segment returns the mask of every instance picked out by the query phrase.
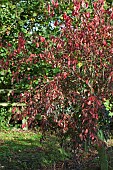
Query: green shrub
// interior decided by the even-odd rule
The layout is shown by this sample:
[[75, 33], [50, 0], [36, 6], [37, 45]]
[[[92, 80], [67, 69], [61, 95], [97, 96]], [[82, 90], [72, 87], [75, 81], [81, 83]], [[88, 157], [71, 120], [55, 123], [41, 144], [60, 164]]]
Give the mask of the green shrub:
[[9, 122], [11, 118], [11, 113], [12, 115], [11, 110], [12, 109], [1, 107], [0, 108], [0, 130], [3, 129], [8, 129], [10, 127]]

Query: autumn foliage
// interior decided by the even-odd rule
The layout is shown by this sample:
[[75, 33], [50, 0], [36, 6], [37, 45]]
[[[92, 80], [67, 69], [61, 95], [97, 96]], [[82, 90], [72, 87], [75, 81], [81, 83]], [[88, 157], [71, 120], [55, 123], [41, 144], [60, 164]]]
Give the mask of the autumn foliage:
[[[64, 136], [66, 135], [70, 137], [72, 141], [78, 145], [84, 141], [91, 142], [97, 140], [97, 132], [99, 128], [98, 121], [100, 114], [104, 114], [99, 112], [103, 102], [106, 99], [111, 99], [113, 96], [113, 9], [107, 6], [104, 0], [95, 1], [91, 4], [84, 0], [73, 0], [69, 11], [62, 12], [60, 4], [58, 1], [53, 0], [51, 4], [49, 3], [46, 5], [47, 9], [47, 17], [53, 19], [57, 14], [61, 17], [54, 19], [52, 24], [54, 28], [58, 27], [59, 33], [58, 35], [51, 34], [48, 39], [43, 36], [38, 35], [32, 36], [32, 42], [34, 45], [35, 50], [29, 49], [27, 41], [22, 33], [18, 34], [17, 48], [13, 50], [13, 45], [9, 44], [4, 47], [8, 49], [9, 53], [6, 59], [1, 59], [0, 63], [3, 69], [11, 68], [12, 76], [12, 83], [14, 84], [23, 81], [29, 84], [29, 89], [24, 90], [18, 97], [18, 101], [26, 104], [21, 113], [22, 114], [16, 112], [16, 108], [13, 109], [13, 114], [15, 113], [19, 119], [27, 118], [27, 124], [30, 126], [38, 124], [38, 119], [41, 114], [41, 126], [44, 131], [49, 129]], [[49, 64], [55, 74], [50, 75], [51, 73], [39, 75], [37, 71], [33, 76], [32, 69], [35, 65], [43, 61], [45, 64]], [[33, 86], [33, 84], [37, 79], [38, 81], [37, 85]], [[12, 95], [16, 96], [13, 92]]]

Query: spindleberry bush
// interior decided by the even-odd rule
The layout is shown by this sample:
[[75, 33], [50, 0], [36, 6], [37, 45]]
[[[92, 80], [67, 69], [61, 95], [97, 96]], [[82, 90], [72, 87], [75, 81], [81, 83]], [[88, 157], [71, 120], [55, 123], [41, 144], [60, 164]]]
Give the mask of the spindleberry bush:
[[[51, 20], [49, 23], [51, 28], [51, 33], [48, 37], [40, 35], [31, 36], [32, 40], [32, 44], [29, 49], [29, 43], [24, 33], [20, 32], [18, 35], [18, 40], [15, 50], [11, 44], [1, 48], [6, 48], [9, 52], [5, 59], [1, 58], [2, 69], [11, 68], [12, 76], [12, 84], [16, 85], [23, 84], [22, 88], [24, 89], [18, 97], [19, 102], [25, 103], [26, 107], [23, 108], [22, 113], [18, 115], [16, 112], [16, 108], [13, 109], [13, 113], [17, 114], [17, 117], [21, 119], [28, 117], [28, 122], [27, 126], [31, 126], [36, 119], [37, 115], [41, 115], [41, 127], [43, 131], [49, 130], [53, 131], [59, 135], [64, 137], [69, 137], [75, 147], [81, 147], [83, 143], [87, 143], [87, 146], [99, 141], [97, 135], [98, 131], [101, 126], [101, 120], [99, 120], [100, 114], [104, 114], [103, 112], [99, 112], [105, 99], [112, 99], [113, 95], [113, 20], [113, 8], [108, 6], [104, 0], [100, 0], [90, 3], [84, 0], [72, 0], [66, 7], [68, 8], [63, 8], [63, 2], [59, 2], [54, 0], [46, 3], [45, 8], [46, 19]], [[13, 92], [12, 96], [16, 96]], [[33, 124], [38, 124], [38, 121]]]

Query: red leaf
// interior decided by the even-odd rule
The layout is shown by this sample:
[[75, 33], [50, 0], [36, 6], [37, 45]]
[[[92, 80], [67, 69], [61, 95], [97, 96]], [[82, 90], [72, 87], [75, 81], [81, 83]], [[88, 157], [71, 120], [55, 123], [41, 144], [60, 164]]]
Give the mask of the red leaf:
[[86, 135], [89, 131], [87, 128], [85, 131], [85, 133]]
[[85, 14], [87, 18], [90, 18], [90, 13], [88, 12]]
[[36, 45], [37, 49], [39, 47], [39, 43], [37, 41]]
[[110, 17], [113, 21], [113, 10], [110, 16]]
[[41, 36], [40, 37], [40, 41], [43, 42], [45, 41], [45, 38]]
[[90, 96], [88, 99], [89, 101], [94, 102], [96, 99], [96, 97], [94, 96]]
[[25, 123], [23, 124], [22, 125], [22, 129], [26, 127], [26, 123]]
[[106, 40], [103, 40], [103, 45], [106, 46], [107, 44]]

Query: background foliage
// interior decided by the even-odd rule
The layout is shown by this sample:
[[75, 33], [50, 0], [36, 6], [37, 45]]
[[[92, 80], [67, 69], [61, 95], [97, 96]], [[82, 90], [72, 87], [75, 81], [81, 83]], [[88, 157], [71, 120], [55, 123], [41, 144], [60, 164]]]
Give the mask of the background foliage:
[[101, 122], [101, 117], [103, 117], [103, 113], [99, 111], [105, 100], [109, 100], [110, 104], [113, 99], [113, 68], [112, 66], [113, 62], [112, 58], [113, 52], [113, 9], [103, 1], [94, 2], [84, 1], [43, 1], [44, 0], [34, 1], [6, 1], [2, 3], [1, 7], [0, 26], [1, 24], [0, 37], [1, 41], [0, 56], [0, 88], [12, 89], [11, 93], [3, 98], [11, 102], [18, 102], [26, 104], [26, 107], [21, 107], [17, 109], [17, 107], [12, 107], [13, 119], [23, 121], [22, 128], [35, 126], [40, 123], [43, 131], [49, 130], [53, 131], [62, 137], [70, 137], [72, 142], [75, 144], [77, 143], [77, 147], [86, 141], [90, 145], [92, 141], [98, 140], [97, 136], [97, 132], [103, 122]]

